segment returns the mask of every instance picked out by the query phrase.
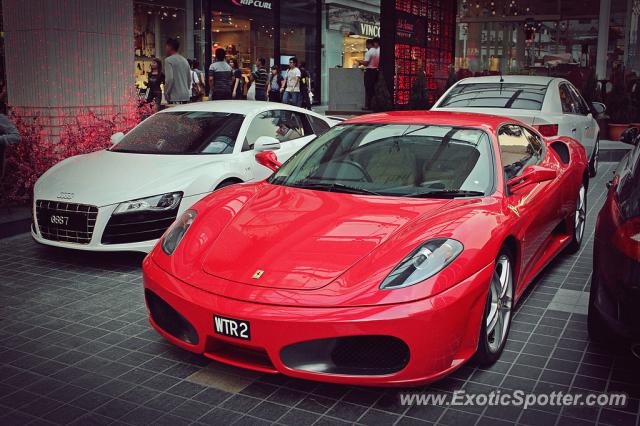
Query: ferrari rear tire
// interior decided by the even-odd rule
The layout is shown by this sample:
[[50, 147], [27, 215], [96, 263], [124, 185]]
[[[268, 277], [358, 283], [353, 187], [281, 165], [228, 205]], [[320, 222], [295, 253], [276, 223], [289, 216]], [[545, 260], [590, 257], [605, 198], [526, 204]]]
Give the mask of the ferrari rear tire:
[[495, 261], [494, 272], [490, 283], [481, 325], [481, 329], [476, 358], [480, 365], [487, 366], [497, 362], [505, 346], [510, 327], [514, 302], [513, 265], [513, 257], [508, 249], [502, 248]]
[[599, 290], [597, 277], [595, 271], [593, 271], [590, 289], [590, 294], [588, 308], [587, 326], [589, 337], [594, 341], [600, 343], [610, 343], [609, 333], [604, 324], [604, 322], [595, 304], [597, 293]]
[[585, 184], [583, 182], [580, 186], [576, 202], [576, 208], [572, 218], [573, 219], [573, 223], [571, 227], [572, 233], [572, 240], [566, 250], [570, 253], [575, 253], [580, 249], [584, 235], [587, 210], [587, 192]]

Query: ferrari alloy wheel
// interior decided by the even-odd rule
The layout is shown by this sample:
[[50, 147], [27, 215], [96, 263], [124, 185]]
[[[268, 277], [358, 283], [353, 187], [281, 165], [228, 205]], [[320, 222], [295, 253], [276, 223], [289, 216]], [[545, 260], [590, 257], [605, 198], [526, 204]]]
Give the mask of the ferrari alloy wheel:
[[573, 238], [568, 248], [571, 253], [574, 253], [578, 251], [582, 242], [584, 234], [587, 211], [587, 199], [586, 188], [584, 184], [581, 184], [576, 202], [576, 209], [573, 216]]
[[596, 143], [589, 166], [589, 171], [590, 177], [595, 177], [597, 174], [599, 162], [599, 140], [597, 140]]
[[494, 271], [489, 288], [482, 324], [481, 334], [478, 349], [477, 357], [480, 363], [484, 365], [488, 365], [494, 363], [499, 357], [505, 345], [510, 326], [513, 304], [513, 271], [511, 257], [507, 250], [502, 250], [496, 260]]

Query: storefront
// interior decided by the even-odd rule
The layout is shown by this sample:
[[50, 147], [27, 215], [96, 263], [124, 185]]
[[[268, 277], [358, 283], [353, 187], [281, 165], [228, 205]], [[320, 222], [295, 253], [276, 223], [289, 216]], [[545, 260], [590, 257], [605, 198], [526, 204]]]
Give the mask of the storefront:
[[328, 99], [330, 69], [338, 67], [345, 68], [353, 68], [358, 67], [358, 61], [363, 59], [366, 51], [366, 40], [376, 37], [380, 37], [380, 0], [355, 1], [341, 0], [325, 0], [323, 5], [322, 42], [324, 49], [322, 56], [322, 75], [323, 99]]
[[[466, 75], [500, 73], [525, 73], [567, 76], [578, 74], [582, 75], [595, 68], [598, 39], [599, 19], [599, 1], [579, 2], [572, 0], [523, 0], [513, 1], [483, 0], [459, 0], [458, 27], [456, 45], [456, 68]], [[625, 64], [625, 57], [633, 44], [625, 46], [625, 27], [627, 18], [627, 0], [611, 0], [611, 14], [610, 19], [607, 68], [609, 76], [612, 70]]]

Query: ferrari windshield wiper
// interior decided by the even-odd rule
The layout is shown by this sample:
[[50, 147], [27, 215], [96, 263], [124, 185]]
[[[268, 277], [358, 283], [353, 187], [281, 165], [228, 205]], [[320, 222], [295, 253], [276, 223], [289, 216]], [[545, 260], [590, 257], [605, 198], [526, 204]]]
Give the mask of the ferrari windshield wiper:
[[370, 195], [381, 195], [379, 193], [362, 188], [353, 187], [339, 183], [323, 183], [301, 182], [290, 186], [306, 189], [310, 189], [325, 190], [331, 192], [339, 192], [355, 194]]
[[421, 193], [408, 194], [404, 197], [419, 198], [450, 198], [461, 197], [484, 196], [486, 193], [479, 191], [474, 191], [454, 189], [448, 190], [439, 190]]

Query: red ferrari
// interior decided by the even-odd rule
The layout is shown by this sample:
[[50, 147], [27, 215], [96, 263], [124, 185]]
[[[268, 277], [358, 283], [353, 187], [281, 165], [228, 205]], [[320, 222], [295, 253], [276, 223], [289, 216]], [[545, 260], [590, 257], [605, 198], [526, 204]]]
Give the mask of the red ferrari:
[[[475, 114], [436, 112], [397, 112], [370, 115], [346, 121], [321, 135], [280, 167], [270, 150], [257, 155], [260, 162], [277, 169], [266, 181], [232, 186], [212, 193], [178, 218], [144, 262], [144, 287], [150, 322], [159, 333], [174, 344], [218, 361], [254, 370], [328, 382], [383, 386], [419, 385], [442, 378], [475, 355], [481, 365], [497, 361], [507, 340], [513, 308], [529, 283], [562, 249], [578, 250], [584, 233], [588, 168], [584, 147], [567, 137], [544, 139], [535, 129], [507, 118]], [[260, 146], [279, 147], [276, 140]]]

